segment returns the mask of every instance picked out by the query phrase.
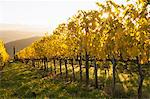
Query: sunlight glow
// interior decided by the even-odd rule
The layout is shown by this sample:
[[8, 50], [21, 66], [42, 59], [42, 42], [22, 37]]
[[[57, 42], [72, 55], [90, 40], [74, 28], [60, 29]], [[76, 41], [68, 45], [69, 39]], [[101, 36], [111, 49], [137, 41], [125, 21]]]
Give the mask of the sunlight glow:
[[109, 14], [108, 12], [104, 13], [103, 12], [102, 18], [108, 18]]
[[[48, 27], [51, 31], [59, 25], [57, 24], [63, 23], [61, 22], [66, 22], [68, 19], [70, 17], [76, 13], [77, 13], [78, 10], [85, 10], [98, 9], [97, 5], [95, 4], [97, 1], [99, 2], [103, 2], [106, 0], [99, 0], [101, 1], [96, 0], [0, 0], [0, 24], [8, 24], [29, 25], [33, 26], [37, 25], [44, 26]], [[121, 4], [126, 0], [120, 1], [121, 0], [116, 0], [117, 3]], [[106, 18], [108, 17], [108, 14], [104, 14], [103, 17]]]

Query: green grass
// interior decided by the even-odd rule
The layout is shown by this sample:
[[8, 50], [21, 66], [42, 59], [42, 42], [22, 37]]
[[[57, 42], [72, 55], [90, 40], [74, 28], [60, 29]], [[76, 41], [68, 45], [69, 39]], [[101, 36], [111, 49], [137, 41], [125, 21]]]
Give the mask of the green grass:
[[[90, 84], [87, 86], [85, 83], [85, 70], [83, 70], [83, 82], [79, 81], [79, 71], [78, 73], [79, 67], [75, 69], [76, 81], [72, 81], [68, 79], [68, 81], [65, 80], [65, 72], [64, 65], [62, 66], [63, 78], [58, 75], [54, 77], [53, 77], [49, 75], [48, 77], [50, 70], [46, 72], [37, 68], [31, 67], [33, 66], [23, 64], [19, 62], [16, 62], [8, 64], [4, 67], [0, 80], [0, 99], [3, 98], [7, 99], [11, 98], [35, 98], [39, 99], [48, 98], [94, 98], [111, 98], [111, 89], [112, 87], [111, 82], [112, 84], [111, 71], [110, 74], [106, 76], [104, 73], [104, 70], [98, 70], [98, 77], [99, 85], [103, 86], [99, 86], [99, 90], [94, 88], [93, 70], [94, 69], [90, 68]], [[129, 74], [117, 72], [116, 77], [117, 77], [116, 90], [116, 98], [136, 98], [137, 96], [137, 87], [138, 75], [134, 74], [134, 76], [129, 76], [127, 75]], [[144, 79], [143, 90], [143, 96], [147, 98], [149, 98], [150, 86], [149, 78], [148, 77]], [[68, 67], [69, 71], [69, 76], [67, 77], [72, 77], [71, 67], [72, 66]], [[59, 73], [59, 66], [57, 66], [57, 73]], [[125, 90], [124, 86], [125, 84], [128, 89], [129, 90]], [[128, 78], [124, 81], [123, 82], [124, 79], [123, 77]], [[130, 78], [125, 77], [127, 76]]]
[[33, 97], [42, 98], [46, 97], [55, 98], [77, 98], [75, 97], [80, 98], [85, 97], [89, 98], [106, 97], [102, 91], [94, 89], [94, 87], [85, 87], [87, 86], [83, 83], [75, 82], [68, 81], [67, 83], [66, 81], [59, 78], [56, 78], [54, 79], [48, 76], [44, 77], [42, 77], [48, 73], [42, 70], [34, 68], [28, 65], [25, 65], [21, 63], [12, 63], [8, 65], [3, 69], [2, 77], [0, 79], [0, 98], [35, 98]]

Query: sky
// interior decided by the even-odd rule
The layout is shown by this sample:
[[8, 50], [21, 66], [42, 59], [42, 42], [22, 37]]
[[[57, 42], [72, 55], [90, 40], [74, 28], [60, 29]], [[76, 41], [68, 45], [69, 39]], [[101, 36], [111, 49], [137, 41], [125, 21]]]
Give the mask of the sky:
[[[68, 18], [75, 14], [78, 10], [99, 9], [95, 3], [98, 1], [99, 2], [103, 2], [106, 0], [0, 0], [0, 24], [15, 24], [30, 25], [34, 26], [35, 25], [45, 26], [51, 29], [52, 30], [59, 24], [63, 22], [66, 22]], [[120, 3], [122, 3], [121, 4], [125, 2], [125, 0], [115, 0], [115, 2]]]

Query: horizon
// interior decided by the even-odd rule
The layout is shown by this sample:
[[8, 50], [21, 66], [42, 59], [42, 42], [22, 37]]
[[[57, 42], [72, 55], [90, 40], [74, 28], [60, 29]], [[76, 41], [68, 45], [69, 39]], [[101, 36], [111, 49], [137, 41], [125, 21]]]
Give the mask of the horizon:
[[[44, 36], [45, 33], [51, 34], [58, 25], [62, 23], [67, 22], [68, 19], [77, 13], [78, 10], [89, 10], [98, 9], [98, 7], [96, 4], [96, 2], [100, 2], [105, 3], [103, 2], [107, 0], [54, 0], [49, 0], [51, 1], [46, 0], [42, 1], [42, 0], [17, 0], [0, 0], [0, 39], [1, 39], [6, 43], [11, 41], [18, 40], [30, 37], [37, 36]], [[115, 3], [122, 4], [127, 4], [126, 0], [115, 0]], [[16, 33], [10, 38], [9, 36], [13, 34], [11, 33]]]

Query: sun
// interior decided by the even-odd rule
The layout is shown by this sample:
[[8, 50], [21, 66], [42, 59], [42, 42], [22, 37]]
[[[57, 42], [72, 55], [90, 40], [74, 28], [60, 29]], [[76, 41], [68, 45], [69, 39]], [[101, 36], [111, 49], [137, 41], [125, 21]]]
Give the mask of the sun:
[[109, 14], [110, 13], [107, 12], [103, 13], [104, 14], [100, 17], [104, 18], [108, 18]]

